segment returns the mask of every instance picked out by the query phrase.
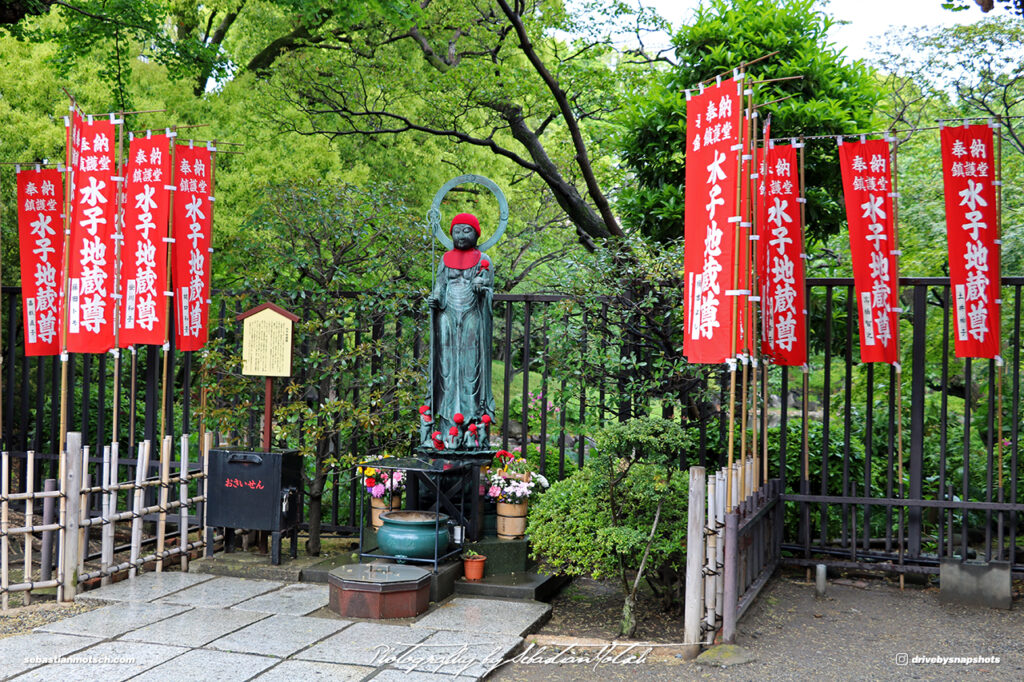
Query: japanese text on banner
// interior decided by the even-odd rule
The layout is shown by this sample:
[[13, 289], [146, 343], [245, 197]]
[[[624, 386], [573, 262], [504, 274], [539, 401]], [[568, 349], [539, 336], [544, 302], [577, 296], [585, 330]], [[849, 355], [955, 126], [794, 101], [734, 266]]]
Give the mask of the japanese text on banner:
[[170, 149], [168, 137], [156, 134], [150, 138], [136, 138], [131, 141], [126, 173], [126, 195], [124, 215], [124, 239], [122, 251], [121, 289], [122, 297], [119, 343], [122, 347], [138, 344], [160, 345], [166, 338], [167, 244], [166, 239], [170, 204]]
[[737, 224], [741, 218], [737, 215], [738, 167], [742, 148], [741, 103], [741, 81], [727, 80], [691, 98], [687, 106], [687, 141], [685, 229], [686, 329], [683, 352], [691, 363], [723, 363], [732, 351], [734, 327], [732, 299], [727, 295], [734, 286], [734, 255]]
[[23, 318], [26, 356], [57, 355], [60, 351], [60, 304], [63, 264], [63, 227], [62, 223], [63, 183], [61, 173], [55, 169], [21, 170], [17, 175], [17, 193]]
[[896, 248], [892, 204], [892, 190], [889, 145], [885, 140], [868, 140], [861, 142], [840, 143], [839, 152], [851, 249], [851, 258], [860, 319], [861, 362], [898, 362], [898, 274], [896, 270]]
[[942, 152], [951, 290], [955, 313], [955, 353], [957, 357], [994, 358], [999, 354], [1000, 338], [1000, 271], [996, 200], [992, 129], [985, 124], [961, 127], [944, 127], [940, 134]]
[[178, 350], [189, 351], [201, 349], [207, 342], [211, 268], [210, 270], [212, 215], [212, 182], [211, 151], [206, 148], [175, 145], [174, 184], [175, 188], [173, 225], [174, 239], [172, 253], [175, 314], [175, 339]]
[[777, 365], [798, 366], [806, 364], [806, 320], [801, 213], [798, 201], [800, 194], [796, 148], [786, 145], [774, 145], [765, 151], [758, 191], [763, 195], [763, 211], [759, 213], [759, 258], [763, 321], [761, 349], [765, 358]]
[[74, 113], [72, 131], [72, 158], [73, 188], [71, 202], [72, 219], [69, 244], [69, 271], [67, 324], [67, 349], [72, 352], [100, 353], [112, 349], [114, 341], [114, 303], [116, 191], [114, 177], [115, 125], [108, 120], [84, 121]]

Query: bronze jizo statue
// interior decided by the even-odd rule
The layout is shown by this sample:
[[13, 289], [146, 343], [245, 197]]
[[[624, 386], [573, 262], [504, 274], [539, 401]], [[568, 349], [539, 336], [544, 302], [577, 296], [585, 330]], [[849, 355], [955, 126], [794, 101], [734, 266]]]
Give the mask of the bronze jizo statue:
[[493, 266], [487, 254], [477, 248], [481, 232], [478, 219], [470, 213], [460, 213], [452, 219], [450, 232], [453, 248], [445, 253], [437, 269], [433, 289], [428, 299], [431, 323], [430, 387], [427, 402], [421, 409], [421, 446], [439, 454], [443, 451], [454, 454], [460, 451], [490, 451], [488, 438], [494, 419], [495, 404], [491, 385]]

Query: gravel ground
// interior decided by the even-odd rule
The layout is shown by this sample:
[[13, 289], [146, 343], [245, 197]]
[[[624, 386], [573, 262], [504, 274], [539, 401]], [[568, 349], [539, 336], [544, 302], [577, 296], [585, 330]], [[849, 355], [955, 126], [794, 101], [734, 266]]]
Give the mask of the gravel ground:
[[64, 604], [58, 604], [52, 601], [31, 604], [23, 607], [12, 608], [6, 612], [0, 612], [0, 638], [29, 633], [35, 628], [97, 608], [98, 604], [82, 602], [75, 602]]
[[[541, 680], [668, 680], [691, 679], [724, 680], [810, 680], [943, 679], [984, 678], [998, 680], [1024, 680], [1024, 605], [1019, 600], [1011, 611], [959, 607], [939, 603], [937, 588], [908, 587], [903, 591], [888, 582], [867, 580], [864, 587], [830, 584], [825, 599], [816, 599], [813, 585], [789, 576], [775, 577], [739, 625], [737, 642], [755, 657], [753, 662], [728, 668], [710, 668], [677, 659], [669, 649], [658, 661], [635, 665], [528, 665], [514, 662], [493, 673], [489, 679], [510, 682], [535, 682]], [[912, 663], [914, 657], [998, 656], [1001, 662], [965, 664]], [[897, 656], [906, 653], [910, 665], [898, 665]], [[537, 637], [551, 636], [543, 628]]]

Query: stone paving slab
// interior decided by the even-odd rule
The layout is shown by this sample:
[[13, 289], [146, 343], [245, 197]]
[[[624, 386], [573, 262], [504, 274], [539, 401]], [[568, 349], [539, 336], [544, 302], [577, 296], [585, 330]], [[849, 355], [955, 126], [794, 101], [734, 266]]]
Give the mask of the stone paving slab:
[[141, 676], [134, 678], [132, 682], [166, 682], [170, 680], [215, 680], [219, 682], [242, 682], [251, 678], [274, 665], [278, 659], [264, 656], [195, 649], [147, 671]]
[[365, 679], [377, 672], [376, 668], [335, 664], [322, 662], [293, 660], [286, 660], [256, 678], [261, 682], [291, 682], [311, 680], [330, 680], [338, 682], [354, 682]]
[[293, 584], [274, 591], [263, 594], [234, 605], [233, 609], [299, 616], [304, 616], [328, 605], [329, 594], [327, 585], [317, 584]]
[[179, 605], [139, 603], [126, 603], [107, 606], [37, 628], [35, 632], [47, 632], [96, 637], [103, 639], [113, 638], [125, 633], [174, 616], [187, 611], [187, 607]]
[[312, 647], [295, 655], [297, 659], [377, 667], [379, 656], [383, 654], [397, 654], [432, 635], [435, 631], [406, 626], [364, 622], [358, 622]]
[[523, 643], [520, 637], [484, 633], [439, 631], [404, 652], [397, 661], [388, 665], [389, 669], [405, 673], [417, 672], [443, 675], [450, 678], [454, 676], [468, 676], [474, 679], [482, 678]]
[[159, 599], [156, 603], [166, 603], [209, 608], [226, 608], [257, 596], [283, 587], [283, 583], [272, 581], [244, 579], [229, 577], [218, 577]]
[[100, 643], [74, 655], [82, 662], [44, 665], [16, 678], [20, 682], [52, 682], [56, 680], [65, 680], [77, 682], [118, 682], [138, 675], [143, 672], [187, 651], [187, 649], [179, 647], [118, 641]]
[[521, 637], [537, 628], [550, 617], [551, 606], [546, 603], [457, 597], [434, 610], [418, 620], [415, 626], [429, 629], [498, 634]]
[[266, 614], [238, 611], [227, 609], [204, 609], [200, 608], [187, 611], [178, 615], [152, 623], [146, 626], [124, 634], [121, 639], [128, 641], [147, 642], [157, 644], [170, 642], [184, 644], [193, 647], [202, 646], [227, 634], [267, 617]]
[[67, 656], [101, 641], [101, 639], [94, 637], [85, 637], [63, 634], [35, 632], [37, 633], [21, 635], [0, 639], [0, 679], [6, 679], [15, 675], [44, 664], [40, 659], [51, 659]]
[[95, 600], [121, 602], [149, 602], [214, 578], [210, 575], [176, 572], [147, 573], [93, 590], [76, 595], [76, 600]]
[[234, 652], [260, 654], [284, 658], [325, 638], [350, 625], [352, 621], [282, 615], [273, 615], [213, 641], [206, 645], [207, 648]]

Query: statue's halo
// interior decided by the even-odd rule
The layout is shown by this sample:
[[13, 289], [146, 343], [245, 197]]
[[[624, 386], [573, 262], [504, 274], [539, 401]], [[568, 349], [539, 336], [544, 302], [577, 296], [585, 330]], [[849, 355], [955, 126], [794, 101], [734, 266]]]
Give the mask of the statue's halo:
[[482, 244], [477, 247], [480, 251], [485, 251], [498, 242], [506, 230], [509, 212], [506, 199], [501, 189], [491, 180], [483, 176], [470, 174], [456, 177], [450, 180], [441, 187], [435, 195], [428, 213], [428, 222], [433, 234], [447, 250], [455, 248], [452, 239], [441, 227], [441, 203], [448, 192], [455, 187], [462, 184], [471, 183], [479, 184], [489, 189], [498, 201], [499, 209], [499, 222], [498, 227], [494, 234]]

